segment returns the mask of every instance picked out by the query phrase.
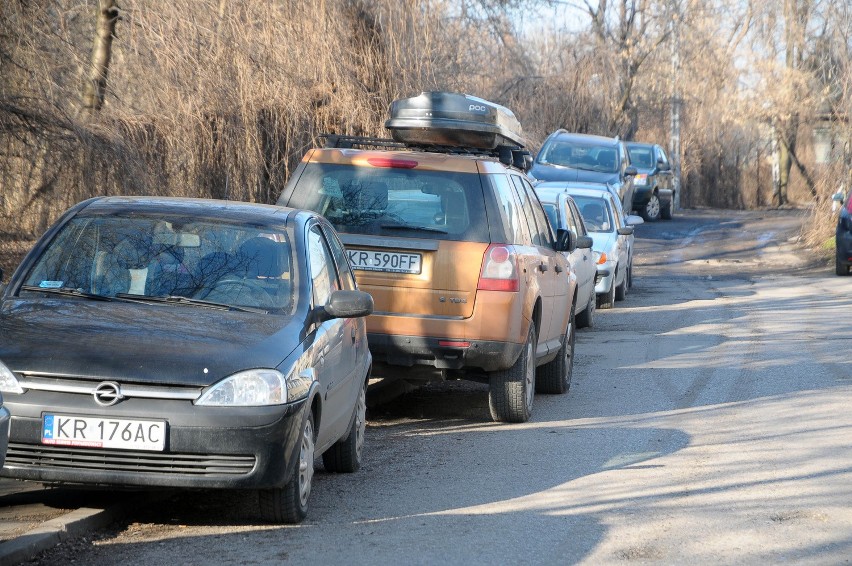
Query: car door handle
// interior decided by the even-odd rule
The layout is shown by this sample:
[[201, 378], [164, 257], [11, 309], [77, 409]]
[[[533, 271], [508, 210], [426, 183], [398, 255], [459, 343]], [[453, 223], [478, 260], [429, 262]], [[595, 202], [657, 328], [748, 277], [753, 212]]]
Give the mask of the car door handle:
[[541, 272], [546, 272], [548, 269], [548, 267], [546, 263], [542, 262], [541, 264], [540, 262], [539, 268]]
[[564, 271], [563, 270], [560, 265], [557, 264], [554, 268], [557, 274], [558, 274]]

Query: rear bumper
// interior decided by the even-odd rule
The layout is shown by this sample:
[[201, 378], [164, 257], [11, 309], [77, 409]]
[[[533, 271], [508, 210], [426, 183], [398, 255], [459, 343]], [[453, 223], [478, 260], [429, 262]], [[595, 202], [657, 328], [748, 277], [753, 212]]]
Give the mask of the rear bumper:
[[[58, 404], [55, 397], [50, 405], [52, 413], [112, 418], [141, 418], [167, 421], [166, 445], [163, 451], [128, 450], [49, 445], [41, 444], [42, 408], [37, 395], [25, 402], [15, 402], [10, 394], [8, 406], [12, 415], [6, 460], [0, 476], [43, 482], [134, 487], [237, 488], [263, 488], [283, 486], [290, 477], [297, 458], [298, 443], [308, 404], [306, 400], [276, 407], [243, 407], [239, 408], [199, 407], [180, 401], [130, 400], [108, 409], [128, 405], [112, 413], [86, 406], [77, 399]], [[18, 397], [28, 396], [35, 392], [28, 392]]]
[[[469, 318], [385, 313], [375, 313], [367, 318], [368, 343], [375, 362], [403, 367], [430, 366], [437, 369], [493, 371], [510, 367], [518, 357], [526, 340], [534, 304], [531, 297], [526, 305], [523, 293], [478, 290], [472, 314]], [[440, 342], [467, 342], [469, 346], [461, 347], [441, 345]]]
[[[513, 365], [522, 351], [524, 345], [510, 342], [482, 341], [463, 341], [456, 338], [436, 338], [417, 336], [406, 336], [368, 333], [368, 341], [374, 361], [393, 366], [411, 367], [421, 365], [450, 370], [476, 369], [488, 372], [507, 368]], [[469, 345], [446, 344], [446, 342], [464, 342]]]

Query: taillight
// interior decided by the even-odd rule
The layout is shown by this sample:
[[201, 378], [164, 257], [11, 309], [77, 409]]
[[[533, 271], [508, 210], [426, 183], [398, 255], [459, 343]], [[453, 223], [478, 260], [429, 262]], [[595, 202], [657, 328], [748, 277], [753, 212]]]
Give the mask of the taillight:
[[479, 290], [507, 291], [514, 292], [519, 291], [519, 281], [517, 257], [512, 246], [501, 244], [490, 244], [484, 254], [481, 272], [477, 288]]
[[847, 196], [846, 208], [848, 213], [852, 215], [852, 192], [850, 192], [849, 196]]

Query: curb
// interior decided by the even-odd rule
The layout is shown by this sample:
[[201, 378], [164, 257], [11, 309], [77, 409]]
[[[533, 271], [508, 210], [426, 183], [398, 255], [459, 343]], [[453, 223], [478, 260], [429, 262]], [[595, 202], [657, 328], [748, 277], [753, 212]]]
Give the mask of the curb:
[[41, 525], [13, 539], [0, 543], [0, 564], [5, 565], [18, 564], [32, 559], [40, 552], [52, 548], [66, 540], [81, 536], [91, 531], [108, 525], [123, 514], [123, 509], [120, 505], [104, 509], [81, 508], [70, 512], [62, 516], [45, 522]]

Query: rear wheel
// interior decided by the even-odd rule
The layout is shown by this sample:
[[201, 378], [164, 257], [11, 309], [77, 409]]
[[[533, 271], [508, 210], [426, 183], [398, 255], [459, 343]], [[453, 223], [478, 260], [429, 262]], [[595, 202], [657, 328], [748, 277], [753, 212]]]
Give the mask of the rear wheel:
[[572, 304], [565, 336], [558, 354], [556, 358], [538, 368], [536, 378], [536, 392], [548, 394], [562, 394], [567, 392], [570, 386], [573, 368], [575, 339], [575, 306]]
[[536, 338], [535, 327], [531, 324], [526, 342], [521, 353], [515, 363], [508, 369], [495, 371], [490, 374], [489, 395], [489, 406], [492, 419], [499, 422], [525, 422], [530, 418], [535, 390], [535, 380], [536, 376], [535, 359]]
[[673, 217], [673, 205], [674, 195], [672, 195], [672, 200], [667, 204], [661, 207], [660, 217], [665, 220], [671, 220]]
[[360, 468], [364, 443], [366, 424], [366, 381], [360, 389], [356, 404], [353, 420], [346, 437], [338, 441], [322, 455], [323, 463], [326, 470], [330, 472], [349, 473], [355, 472]]
[[308, 502], [312, 486], [315, 450], [314, 429], [314, 418], [311, 412], [304, 424], [300, 438], [300, 445], [299, 458], [291, 478], [284, 487], [259, 490], [259, 502], [261, 517], [268, 522], [279, 523], [299, 523], [307, 516]]
[[576, 319], [576, 326], [579, 328], [589, 328], [594, 326], [594, 313], [596, 308], [597, 298], [594, 292], [592, 292], [588, 304], [584, 310], [577, 314]]
[[661, 207], [659, 198], [656, 194], [652, 194], [642, 210], [642, 215], [645, 220], [651, 222], [657, 221], [660, 217], [661, 211]]

